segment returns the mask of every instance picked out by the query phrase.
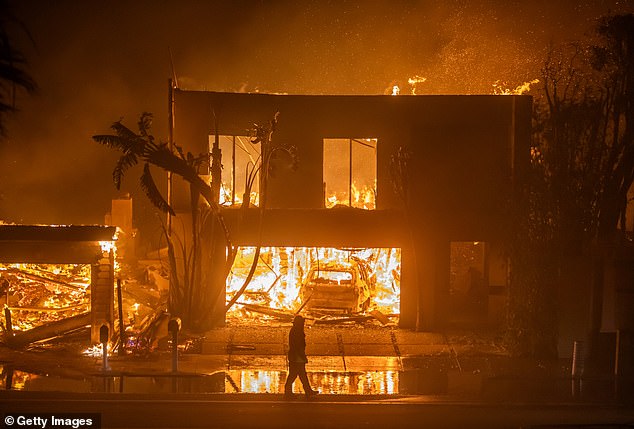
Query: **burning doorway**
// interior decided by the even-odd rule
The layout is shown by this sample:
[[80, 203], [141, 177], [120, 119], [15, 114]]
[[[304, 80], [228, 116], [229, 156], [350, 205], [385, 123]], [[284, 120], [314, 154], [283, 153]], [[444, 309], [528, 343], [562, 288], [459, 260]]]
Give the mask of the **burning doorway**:
[[[298, 311], [317, 320], [326, 320], [333, 317], [356, 318], [371, 314], [380, 314], [390, 321], [397, 323], [400, 313], [401, 248], [362, 248], [346, 249], [323, 247], [266, 247], [261, 250], [254, 276], [247, 290], [227, 315], [227, 320], [236, 323], [240, 322], [264, 324], [287, 320]], [[251, 268], [255, 251], [255, 247], [241, 247], [227, 282], [227, 295], [231, 298], [244, 283]]]

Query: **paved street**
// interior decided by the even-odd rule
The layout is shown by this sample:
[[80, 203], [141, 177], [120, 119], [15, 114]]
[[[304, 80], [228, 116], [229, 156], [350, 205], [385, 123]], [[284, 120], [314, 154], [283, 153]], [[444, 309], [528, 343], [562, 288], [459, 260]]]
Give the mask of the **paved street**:
[[11, 395], [2, 394], [0, 401], [4, 413], [34, 412], [45, 413], [100, 412], [104, 428], [291, 428], [470, 428], [523, 428], [542, 425], [574, 425], [603, 424], [622, 425], [634, 422], [634, 409], [628, 406], [584, 404], [465, 403], [450, 401], [441, 401], [422, 397], [396, 400], [366, 401], [359, 399], [352, 401], [331, 401], [325, 398], [307, 402], [302, 400], [284, 402], [279, 395], [268, 398], [228, 399], [214, 400], [205, 395], [181, 396], [177, 397], [161, 396], [116, 395], [112, 396], [94, 395], [89, 396], [75, 395], [27, 394]]
[[281, 394], [286, 375], [285, 350], [287, 327], [252, 329], [233, 327], [208, 332], [199, 352], [180, 355], [178, 374], [172, 376], [170, 351], [158, 351], [147, 357], [111, 356], [109, 371], [102, 371], [100, 358], [81, 356], [67, 352], [34, 352], [0, 349], [0, 364], [4, 376], [0, 383], [0, 413], [69, 413], [86, 412], [101, 413], [103, 428], [197, 428], [297, 428], [457, 428], [472, 427], [495, 428], [523, 428], [544, 425], [634, 424], [634, 396], [631, 382], [604, 377], [588, 377], [580, 382], [572, 382], [568, 360], [546, 362], [511, 358], [497, 344], [495, 338], [463, 333], [419, 333], [392, 329], [316, 328], [308, 329], [309, 357], [308, 373], [311, 384], [322, 393], [310, 401], [305, 401], [299, 393], [294, 401], [284, 401]]

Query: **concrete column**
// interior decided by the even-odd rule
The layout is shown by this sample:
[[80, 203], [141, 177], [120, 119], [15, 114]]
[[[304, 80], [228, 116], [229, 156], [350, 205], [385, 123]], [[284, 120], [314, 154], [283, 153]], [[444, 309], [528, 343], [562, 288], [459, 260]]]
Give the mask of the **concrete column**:
[[417, 323], [418, 305], [418, 299], [419, 281], [417, 273], [416, 260], [413, 250], [409, 247], [402, 247], [401, 274], [400, 307], [399, 328], [414, 329]]
[[99, 343], [100, 333], [100, 328], [104, 323], [108, 324], [111, 333], [114, 326], [114, 262], [113, 251], [103, 253], [101, 258], [91, 266], [91, 342], [95, 344]]
[[449, 287], [450, 241], [437, 238], [429, 238], [420, 242], [417, 253], [418, 267], [418, 310], [416, 324], [416, 329], [422, 331], [438, 329], [443, 320], [443, 315], [446, 311]]

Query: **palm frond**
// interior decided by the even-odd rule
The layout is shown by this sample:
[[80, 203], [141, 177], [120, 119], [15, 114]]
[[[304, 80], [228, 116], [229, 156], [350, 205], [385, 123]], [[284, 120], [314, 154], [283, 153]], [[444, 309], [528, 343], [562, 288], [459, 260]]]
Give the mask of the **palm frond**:
[[102, 144], [110, 148], [116, 149], [126, 153], [133, 152], [134, 146], [129, 139], [124, 139], [117, 135], [95, 135], [91, 138], [96, 142]]
[[23, 63], [23, 61], [18, 62], [14, 60], [12, 61], [3, 61], [0, 65], [0, 78], [4, 81], [6, 81], [21, 87], [29, 92], [34, 92], [37, 87], [35, 83], [27, 72], [19, 67], [18, 64]]
[[141, 136], [146, 137], [148, 137], [151, 128], [153, 117], [152, 113], [147, 112], [143, 112], [140, 117], [139, 121], [138, 122], [138, 126]]
[[167, 148], [167, 144], [162, 142], [156, 143], [155, 142], [153, 138], [149, 138], [146, 144], [144, 145], [143, 150], [143, 155], [144, 157], [148, 157], [152, 152], [160, 150], [163, 147]]
[[159, 145], [155, 150], [147, 151], [144, 154], [145, 159], [152, 164], [182, 177], [186, 180], [192, 182], [197, 182], [198, 175], [195, 169], [188, 164], [186, 160], [179, 157], [165, 145]]
[[123, 140], [130, 149], [136, 151], [140, 153], [142, 149], [145, 144], [145, 141], [143, 137], [137, 134], [124, 125], [121, 121], [114, 122], [111, 126], [111, 128], [115, 133], [115, 134]]
[[185, 159], [184, 151], [183, 150], [181, 146], [174, 144], [174, 147], [181, 159]]
[[138, 162], [137, 156], [134, 152], [130, 152], [120, 157], [113, 171], [113, 181], [118, 191], [119, 190], [124, 173], [132, 166], [137, 164]]
[[165, 213], [169, 213], [170, 215], [175, 216], [175, 212], [164, 198], [158, 189], [153, 178], [151, 174], [150, 169], [149, 163], [144, 164], [144, 170], [140, 180], [141, 187], [152, 203], [160, 210]]

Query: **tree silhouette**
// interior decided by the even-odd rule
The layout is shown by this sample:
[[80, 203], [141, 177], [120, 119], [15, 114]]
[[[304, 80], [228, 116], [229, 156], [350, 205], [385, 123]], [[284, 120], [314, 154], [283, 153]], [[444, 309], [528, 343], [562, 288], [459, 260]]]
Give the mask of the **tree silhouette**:
[[531, 166], [525, 188], [517, 208], [516, 235], [510, 240], [512, 257], [509, 327], [519, 352], [525, 354], [553, 356], [556, 352], [558, 324], [558, 288], [578, 285], [579, 273], [585, 273], [585, 279], [593, 278], [592, 315], [592, 330], [598, 332], [601, 324], [603, 284], [602, 270], [610, 256], [603, 253], [607, 245], [614, 246], [623, 243], [625, 224], [627, 194], [634, 178], [634, 71], [634, 15], [607, 16], [599, 20], [593, 41], [582, 41], [551, 48], [545, 60], [541, 78], [542, 87], [534, 102], [534, 131]]
[[137, 124], [139, 131], [135, 132], [124, 125], [121, 120], [112, 124], [111, 128], [115, 134], [94, 135], [92, 140], [123, 153], [113, 169], [113, 182], [119, 190], [124, 175], [133, 166], [143, 162], [143, 171], [140, 177], [140, 186], [153, 205], [164, 213], [175, 216], [175, 212], [160, 192], [153, 177], [150, 166], [155, 166], [179, 176], [189, 183], [191, 199], [192, 233], [192, 247], [188, 250], [184, 240], [180, 241], [183, 258], [182, 281], [178, 274], [175, 253], [175, 242], [168, 236], [168, 250], [171, 268], [171, 297], [170, 308], [177, 315], [182, 316], [186, 325], [196, 325], [198, 316], [192, 313], [193, 300], [199, 286], [197, 282], [199, 275], [199, 201], [201, 195], [212, 213], [212, 217], [222, 228], [226, 250], [226, 262], [222, 273], [226, 277], [233, 263], [237, 249], [232, 245], [228, 229], [221, 214], [210, 185], [199, 176], [200, 167], [209, 162], [209, 154], [196, 156], [185, 152], [177, 145], [172, 151], [165, 142], [157, 142], [151, 133], [152, 115], [146, 112], [141, 115]]
[[[165, 142], [156, 142], [150, 132], [152, 117], [151, 113], [143, 113], [138, 122], [138, 133], [131, 130], [120, 121], [115, 122], [111, 127], [115, 134], [93, 135], [93, 141], [123, 152], [113, 169], [113, 181], [118, 190], [123, 177], [130, 167], [143, 162], [143, 172], [140, 178], [141, 187], [152, 203], [163, 212], [175, 217], [175, 212], [159, 191], [151, 172], [151, 166], [158, 167], [181, 177], [190, 184], [192, 231], [192, 237], [190, 249], [181, 239], [180, 251], [183, 256], [182, 285], [177, 272], [175, 241], [168, 237], [168, 252], [171, 267], [170, 308], [184, 319], [185, 324], [193, 328], [203, 328], [213, 321], [217, 322], [237, 301], [252, 280], [259, 259], [260, 243], [257, 244], [255, 255], [250, 271], [242, 286], [227, 304], [223, 302], [221, 314], [211, 314], [210, 308], [216, 308], [217, 302], [211, 302], [205, 293], [199, 294], [205, 287], [201, 284], [206, 281], [214, 282], [220, 279], [225, 282], [239, 249], [232, 244], [229, 230], [224, 220], [212, 187], [199, 176], [200, 167], [209, 163], [209, 153], [196, 156], [186, 153], [176, 144], [172, 151]], [[251, 133], [252, 143], [261, 144], [261, 153], [248, 172], [243, 205], [240, 210], [248, 210], [251, 190], [256, 180], [260, 177], [260, 214], [258, 224], [259, 237], [261, 232], [266, 201], [267, 180], [273, 170], [273, 159], [282, 151], [292, 159], [292, 167], [296, 166], [297, 156], [295, 147], [286, 147], [274, 144], [272, 138], [276, 128], [279, 112], [265, 125], [254, 124]], [[201, 234], [207, 240], [215, 235], [211, 226], [215, 222], [220, 225], [224, 241], [223, 257], [224, 267], [219, 268], [211, 261], [214, 273], [201, 272]], [[206, 207], [199, 206], [200, 195], [205, 199]], [[207, 256], [210, 260], [214, 260], [212, 249]]]
[[22, 26], [13, 14], [6, 0], [0, 0], [0, 136], [4, 135], [6, 131], [4, 125], [4, 121], [7, 114], [16, 111], [16, 104], [15, 100], [18, 89], [22, 89], [31, 93], [36, 90], [36, 84], [25, 68], [26, 66], [26, 60], [22, 53], [13, 45], [9, 35], [9, 27], [16, 24]]
[[627, 195], [634, 180], [634, 14], [606, 17], [601, 20], [597, 30], [602, 43], [593, 49], [593, 67], [604, 75], [603, 85], [606, 101], [604, 114], [608, 117], [606, 143], [610, 148], [605, 183], [599, 206], [598, 232], [600, 241], [612, 242], [616, 237], [616, 232], [619, 226], [625, 231], [625, 216], [627, 204]]

